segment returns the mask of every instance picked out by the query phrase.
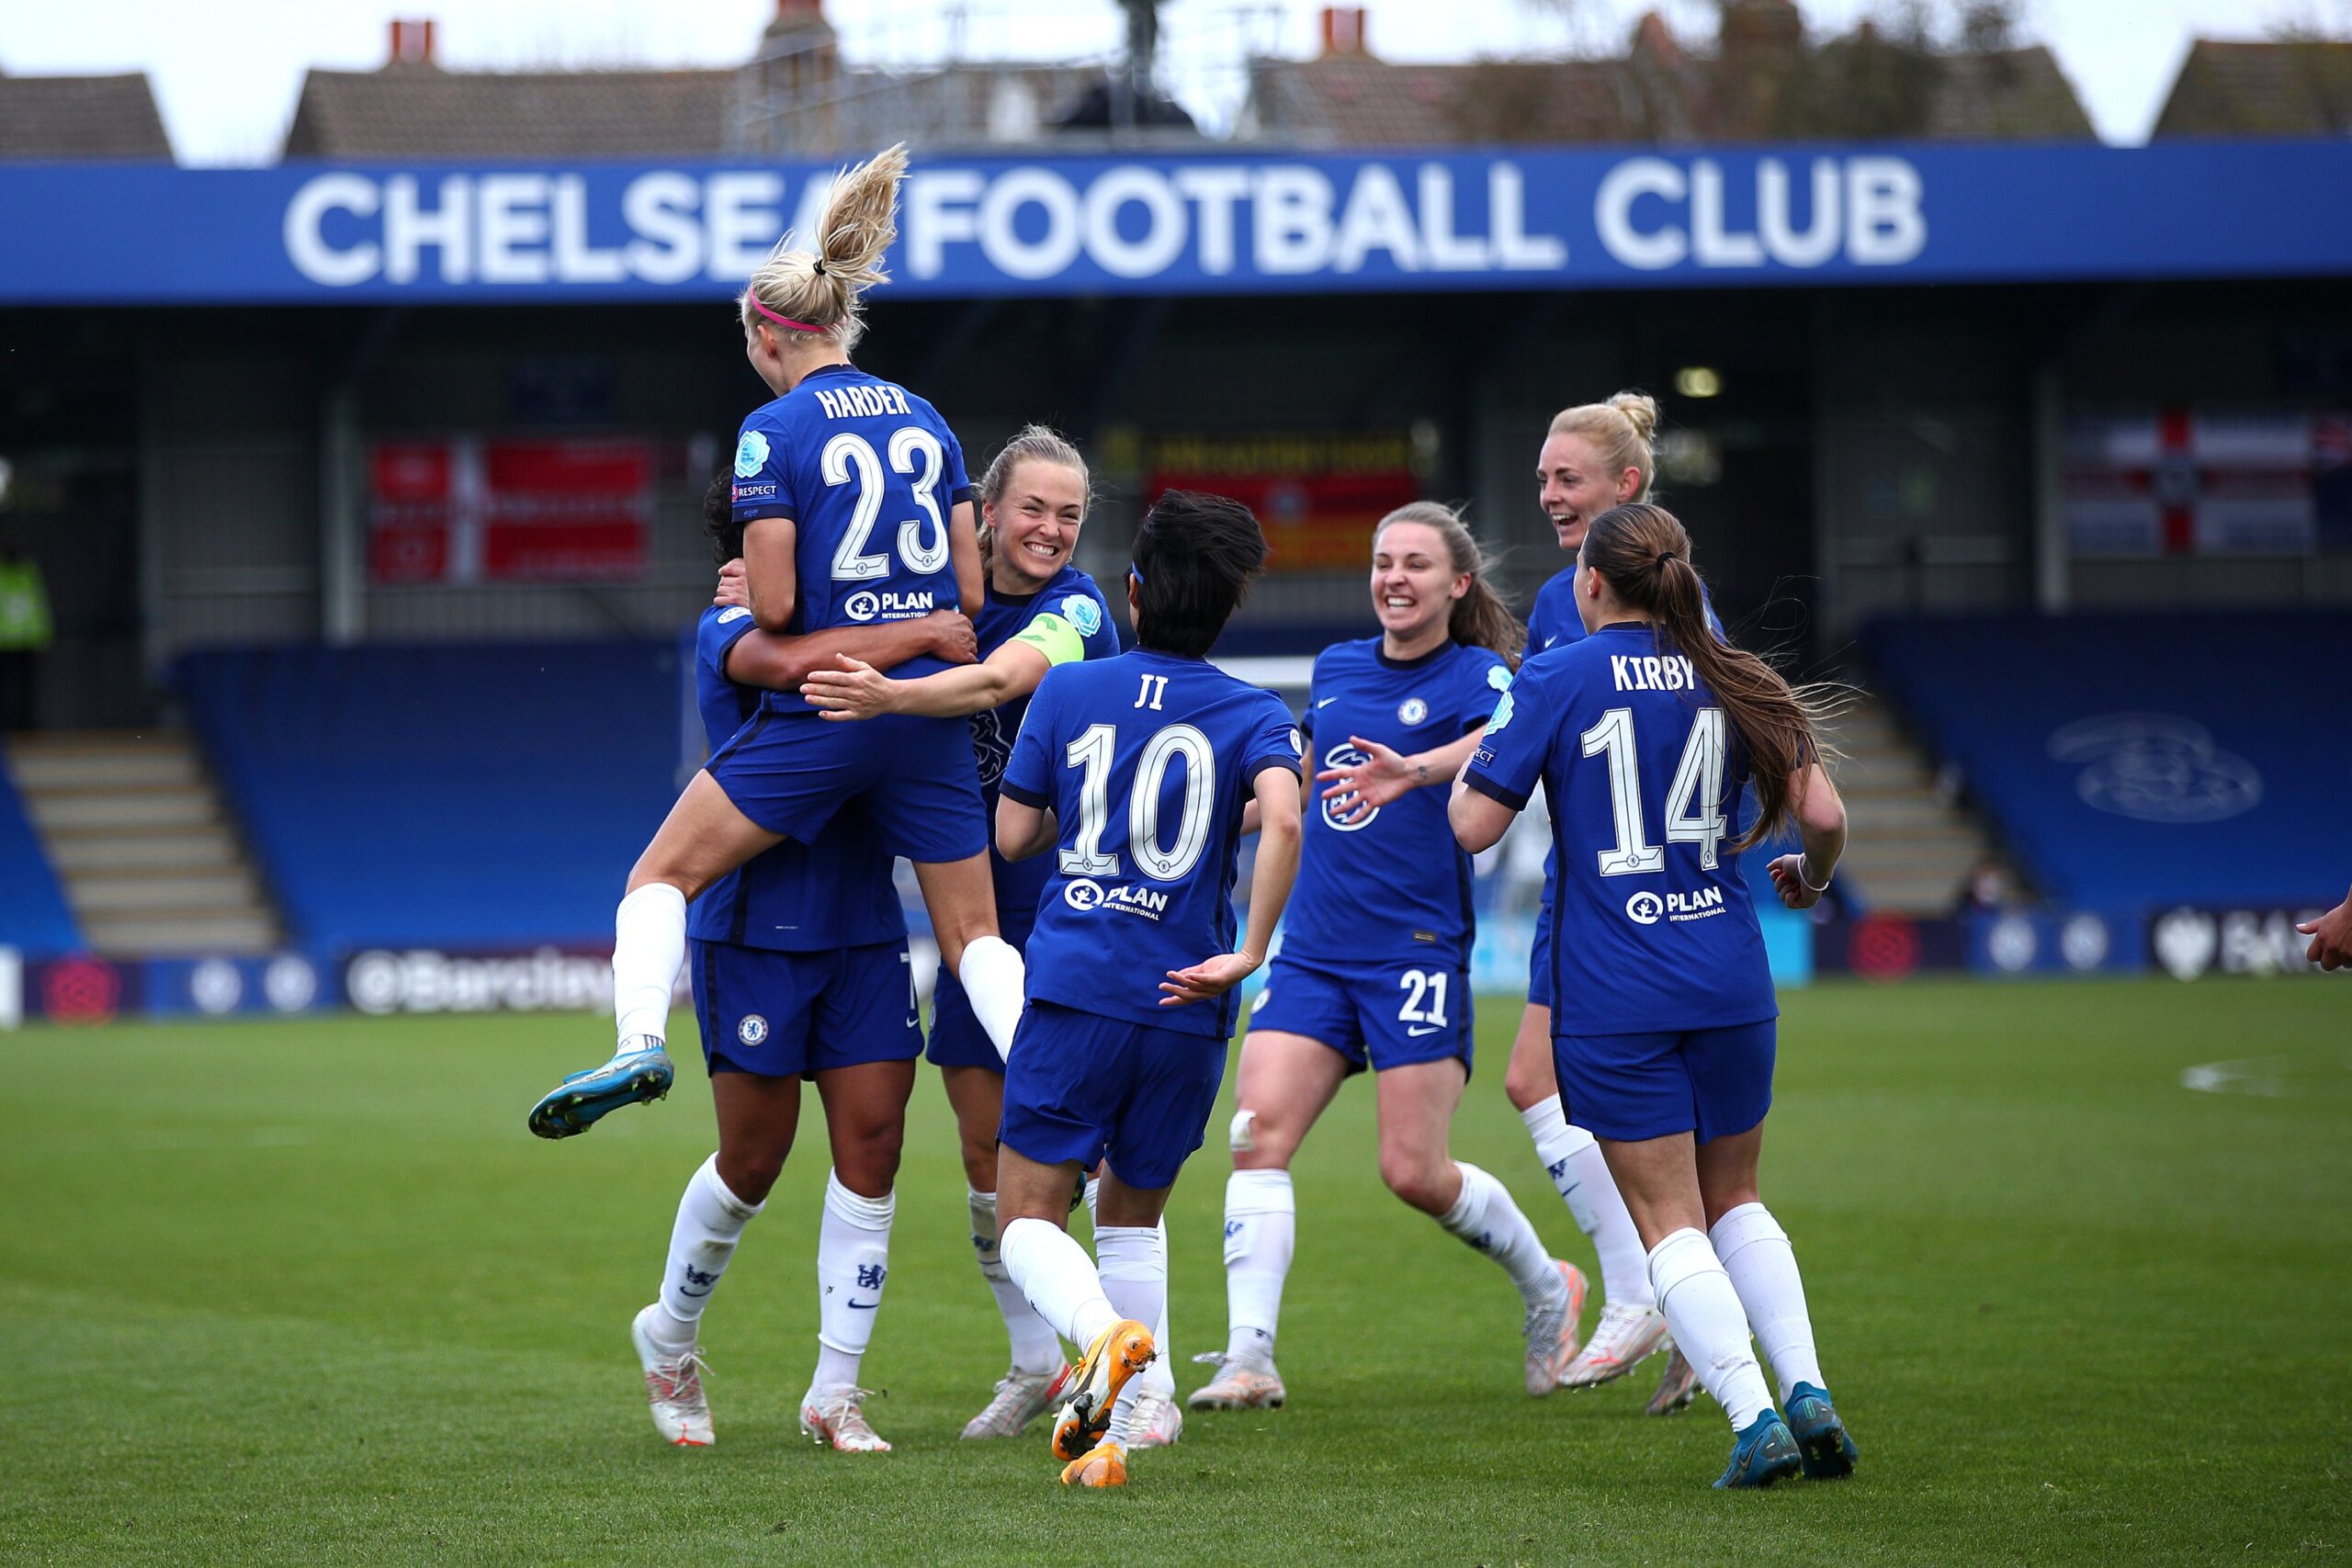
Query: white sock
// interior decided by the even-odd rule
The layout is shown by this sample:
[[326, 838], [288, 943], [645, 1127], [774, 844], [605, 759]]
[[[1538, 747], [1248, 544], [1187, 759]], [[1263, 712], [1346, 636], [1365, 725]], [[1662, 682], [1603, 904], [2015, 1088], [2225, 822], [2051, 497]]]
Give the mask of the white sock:
[[[1164, 1215], [1158, 1225], [1163, 1281], [1161, 1308], [1152, 1326], [1159, 1357], [1133, 1381], [1147, 1392], [1157, 1392], [1172, 1399], [1175, 1391], [1172, 1369], [1172, 1352], [1164, 1285], [1168, 1247]], [[1091, 1223], [1096, 1231], [1098, 1261], [1101, 1258], [1099, 1208], [1100, 1177], [1088, 1179], [1083, 1197]]]
[[956, 971], [975, 1015], [1001, 1057], [1007, 1057], [1024, 1004], [1025, 969], [1022, 954], [998, 935], [985, 935], [967, 942]]
[[1591, 1133], [1566, 1122], [1559, 1097], [1555, 1095], [1522, 1111], [1521, 1116], [1549, 1177], [1578, 1226], [1594, 1244], [1600, 1267], [1605, 1302], [1647, 1307], [1655, 1304], [1648, 1279], [1646, 1250]]
[[1711, 1243], [1730, 1279], [1777, 1381], [1781, 1400], [1786, 1403], [1796, 1382], [1825, 1389], [1800, 1275], [1787, 1234], [1759, 1201], [1738, 1206], [1723, 1215], [1710, 1232]]
[[686, 900], [679, 889], [667, 884], [651, 883], [626, 896], [616, 910], [616, 946], [612, 963], [617, 1036], [624, 1042], [641, 1035], [666, 1040], [666, 1022], [673, 989], [686, 957]]
[[1057, 1371], [1063, 1363], [1059, 1338], [1029, 1304], [1004, 1268], [999, 1247], [999, 1228], [995, 1193], [968, 1190], [967, 1201], [972, 1239], [979, 1267], [996, 1303], [1007, 1332], [1013, 1371], [1045, 1375]]
[[820, 1284], [820, 1356], [809, 1391], [856, 1386], [862, 1359], [870, 1342], [888, 1272], [888, 1244], [895, 1206], [894, 1193], [870, 1199], [849, 1190], [829, 1170], [817, 1252], [817, 1272]]
[[1498, 1263], [1510, 1276], [1530, 1306], [1552, 1303], [1565, 1287], [1559, 1271], [1534, 1230], [1500, 1183], [1482, 1169], [1465, 1162], [1456, 1162], [1463, 1185], [1455, 1204], [1438, 1221], [1443, 1229]]
[[1773, 1403], [1750, 1346], [1748, 1325], [1739, 1297], [1705, 1234], [1687, 1226], [1669, 1234], [1649, 1253], [1649, 1270], [1656, 1299], [1679, 1348], [1708, 1391], [1725, 1410], [1735, 1433], [1742, 1432]]
[[1063, 1229], [1046, 1221], [1025, 1217], [1013, 1220], [1002, 1228], [1000, 1249], [1007, 1271], [1037, 1313], [1058, 1335], [1083, 1348], [1123, 1316], [1109, 1303], [1093, 1260]]
[[682, 1351], [696, 1343], [698, 1320], [729, 1264], [743, 1229], [764, 1205], [743, 1202], [718, 1175], [715, 1153], [699, 1167], [687, 1183], [679, 1203], [659, 1300], [664, 1310], [649, 1319], [649, 1334], [663, 1348]]
[[1292, 1175], [1287, 1169], [1236, 1169], [1228, 1179], [1225, 1205], [1224, 1259], [1227, 1275], [1228, 1314], [1228, 1358], [1272, 1366], [1283, 1286], [1295, 1253], [1295, 1209]]
[[[1108, 1301], [1122, 1317], [1157, 1324], [1164, 1319], [1168, 1277], [1166, 1238], [1163, 1227], [1098, 1226], [1094, 1235], [1102, 1284]], [[1134, 1402], [1147, 1388], [1148, 1371], [1128, 1381], [1115, 1403], [1107, 1434], [1111, 1440], [1126, 1443]], [[1153, 1366], [1160, 1366], [1168, 1354], [1163, 1345]]]

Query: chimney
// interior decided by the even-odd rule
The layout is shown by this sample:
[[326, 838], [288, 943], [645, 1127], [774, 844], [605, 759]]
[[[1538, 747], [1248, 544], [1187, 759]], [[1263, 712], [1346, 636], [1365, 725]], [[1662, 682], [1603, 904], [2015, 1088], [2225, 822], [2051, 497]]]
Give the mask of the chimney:
[[388, 65], [416, 65], [430, 66], [434, 64], [435, 22], [431, 19], [396, 18], [390, 23], [390, 47]]
[[1326, 6], [1321, 12], [1322, 53], [1326, 56], [1367, 54], [1366, 39], [1366, 8], [1362, 6]]
[[772, 33], [792, 30], [798, 28], [825, 25], [822, 0], [776, 0], [775, 14], [768, 30]]

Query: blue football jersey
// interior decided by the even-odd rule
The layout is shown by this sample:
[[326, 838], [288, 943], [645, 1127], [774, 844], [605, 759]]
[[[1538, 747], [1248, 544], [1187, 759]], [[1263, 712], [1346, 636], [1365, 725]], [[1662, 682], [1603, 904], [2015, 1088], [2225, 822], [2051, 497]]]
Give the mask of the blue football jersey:
[[1027, 950], [1028, 996], [1098, 1015], [1224, 1039], [1234, 1027], [1239, 988], [1212, 1002], [1161, 1008], [1159, 986], [1167, 974], [1232, 950], [1237, 933], [1232, 898], [1242, 817], [1258, 773], [1275, 766], [1296, 773], [1301, 758], [1300, 733], [1281, 700], [1199, 660], [1139, 649], [1112, 659], [1061, 665], [1049, 671], [1034, 696], [1000, 783], [1004, 795], [1056, 812], [1058, 843], [1042, 856], [1050, 869]]
[[[1284, 919], [1283, 953], [1322, 964], [1423, 961], [1455, 968], [1467, 966], [1474, 933], [1471, 858], [1451, 843], [1444, 786], [1415, 789], [1353, 824], [1338, 821], [1319, 783], [1308, 804], [1300, 874]], [[1500, 656], [1448, 641], [1425, 656], [1401, 662], [1388, 659], [1375, 637], [1335, 645], [1317, 657], [1301, 726], [1314, 773], [1366, 760], [1350, 739], [1360, 736], [1409, 754], [1446, 745], [1486, 725], [1511, 676]]]
[[[849, 365], [835, 365], [814, 370], [788, 393], [754, 411], [741, 427], [733, 467], [732, 516], [740, 524], [777, 516], [796, 521], [797, 589], [792, 629], [802, 632], [920, 616], [960, 603], [948, 531], [952, 510], [973, 495], [960, 446], [940, 415], [924, 400]], [[777, 712], [813, 713], [796, 693], [770, 694], [769, 705]], [[944, 661], [924, 655], [897, 671], [911, 678], [944, 668]]]
[[[1002, 595], [990, 586], [974, 628], [982, 660], [1030, 625], [1038, 615], [1051, 612], [1067, 620], [1081, 637], [1087, 660], [1115, 657], [1120, 651], [1118, 633], [1102, 593], [1090, 575], [1068, 565], [1040, 590], [1025, 595]], [[973, 743], [985, 800], [992, 820], [1000, 780], [1031, 699], [1024, 695], [969, 716]], [[1018, 863], [1005, 861], [995, 850], [991, 835], [990, 854], [997, 906], [1018, 931], [1027, 929], [1050, 874], [1051, 859], [1041, 854]]]
[[[908, 930], [893, 880], [893, 860], [874, 834], [862, 807], [853, 801], [837, 813], [816, 843], [785, 840], [715, 883], [689, 908], [689, 934], [697, 939], [779, 951], [811, 952], [904, 940]], [[724, 674], [728, 654], [754, 624], [748, 608], [706, 609], [697, 627], [695, 668], [697, 707], [712, 750], [723, 745], [757, 711], [763, 691], [733, 682]]]
[[1574, 582], [1576, 569], [1573, 563], [1546, 581], [1538, 591], [1526, 620], [1527, 638], [1524, 656], [1531, 659], [1537, 654], [1580, 641], [1587, 635], [1574, 603]]
[[1727, 1027], [1772, 1018], [1778, 1011], [1759, 929], [1731, 840], [1739, 835], [1740, 799], [1748, 767], [1745, 745], [1685, 656], [1663, 653], [1646, 624], [1610, 625], [1578, 642], [1530, 659], [1497, 708], [1465, 777], [1471, 787], [1520, 808], [1541, 782], [1553, 817], [1552, 877], [1556, 886], [1551, 944], [1555, 1033], [1581, 1035]]

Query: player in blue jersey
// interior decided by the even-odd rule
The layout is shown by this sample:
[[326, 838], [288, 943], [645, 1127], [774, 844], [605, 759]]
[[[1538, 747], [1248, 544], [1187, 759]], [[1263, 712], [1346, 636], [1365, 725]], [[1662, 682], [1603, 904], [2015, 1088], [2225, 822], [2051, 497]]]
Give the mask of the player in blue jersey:
[[[1555, 976], [1555, 1069], [1567, 1111], [1596, 1135], [1640, 1232], [1654, 1295], [1682, 1350], [1732, 1420], [1734, 1455], [1717, 1486], [1760, 1486], [1794, 1473], [1849, 1474], [1857, 1456], [1826, 1390], [1791, 1243], [1758, 1198], [1758, 1166], [1775, 1053], [1776, 998], [1739, 854], [1793, 825], [1804, 848], [1773, 861], [1770, 874], [1786, 905], [1806, 908], [1826, 890], [1846, 839], [1845, 809], [1818, 757], [1815, 707], [1757, 657], [1729, 647], [1710, 626], [1687, 533], [1663, 508], [1636, 502], [1591, 518], [1579, 553], [1574, 601], [1588, 637], [1528, 660], [1454, 789], [1450, 812], [1460, 843], [1474, 852], [1495, 843], [1540, 784], [1555, 824], [1555, 920], [1543, 961]], [[1749, 1344], [1751, 1327], [1771, 1362], [1787, 1419], [1777, 1411]], [[1757, 809], [1742, 832], [1742, 790], [1753, 779]]]
[[[776, 397], [744, 421], [733, 466], [732, 520], [741, 525], [752, 619], [769, 636], [916, 619], [944, 606], [978, 610], [983, 582], [968, 484], [956, 439], [928, 402], [856, 368], [848, 357], [863, 331], [863, 293], [886, 278], [878, 265], [892, 237], [906, 150], [899, 146], [841, 175], [827, 197], [811, 252], [780, 245], [754, 273], [738, 305], [748, 361]], [[855, 727], [825, 725], [797, 693], [770, 692], [752, 718], [696, 773], [632, 870], [616, 918], [615, 983], [618, 1048], [604, 1066], [569, 1080], [535, 1106], [528, 1123], [542, 1137], [571, 1136], [618, 1106], [661, 1097], [673, 1077], [663, 1042], [670, 995], [685, 959], [686, 906], [718, 879], [786, 839], [810, 843], [844, 805], [860, 799], [885, 850], [914, 862], [946, 971], [958, 975], [991, 1039], [1008, 1043], [1022, 1005], [1022, 958], [997, 933], [983, 810], [966, 727], [961, 722], [899, 716]], [[910, 673], [938, 667], [936, 660], [916, 659]]]
[[[1057, 661], [1117, 655], [1117, 633], [1099, 588], [1070, 561], [1090, 501], [1090, 473], [1080, 451], [1052, 430], [1035, 424], [1019, 433], [994, 458], [979, 485], [989, 596], [976, 621], [983, 663], [910, 680], [888, 678], [853, 659], [810, 676], [807, 694], [832, 718], [862, 718], [889, 713], [969, 716], [983, 793], [992, 811], [1004, 765], [1035, 686]], [[971, 1233], [981, 1270], [1006, 1325], [1012, 1362], [989, 1404], [963, 1430], [966, 1438], [1017, 1436], [1050, 1406], [1066, 1370], [1059, 1339], [1029, 1305], [1002, 1269], [996, 1190], [997, 1138], [1003, 1113], [1003, 1062], [952, 976], [941, 975], [927, 1056], [939, 1066], [961, 1134]], [[1042, 858], [1015, 863], [991, 859], [1001, 935], [1023, 950], [1050, 868]], [[1163, 1353], [1140, 1381], [1129, 1447], [1157, 1446], [1176, 1438], [1182, 1420], [1168, 1367], [1165, 1316], [1154, 1330]]]
[[[1301, 829], [1299, 731], [1278, 698], [1219, 671], [1204, 659], [1265, 558], [1265, 540], [1248, 509], [1226, 498], [1169, 492], [1138, 527], [1127, 590], [1138, 647], [1114, 659], [1060, 664], [1038, 686], [1002, 777], [996, 840], [1009, 860], [1056, 851], [1030, 942], [1029, 1001], [1007, 1063], [998, 1183], [1003, 1263], [1030, 1303], [1055, 1330], [1084, 1348], [1053, 1434], [1066, 1484], [1124, 1485], [1136, 1374], [1151, 1362], [1168, 1273], [1162, 1213], [1182, 1162], [1199, 1146], [1223, 1074], [1241, 981], [1261, 963], [1296, 872]], [[1100, 1164], [1103, 1169], [1095, 1239], [1100, 1266], [1063, 1229], [1072, 1180]], [[1237, 946], [1232, 898], [1245, 809], [1254, 800], [1262, 821], [1245, 932]]]
[[[905, 924], [891, 876], [891, 860], [854, 806], [813, 844], [781, 843], [716, 883], [690, 914], [691, 959], [695, 1005], [717, 1114], [718, 1149], [690, 1179], [677, 1212], [659, 1296], [631, 1324], [657, 1430], [675, 1445], [707, 1446], [715, 1437], [702, 1375], [698, 1324], [749, 1221], [760, 1212], [795, 1140], [803, 1076], [813, 1079], [824, 1106], [832, 1156], [817, 1249], [820, 1319], [819, 1365], [801, 1404], [803, 1431], [846, 1452], [888, 1450], [865, 1417], [858, 1374], [887, 1276], [893, 1190], [918, 1046]], [[723, 746], [756, 709], [764, 690], [793, 690], [814, 660], [854, 650], [885, 666], [926, 657], [969, 660], [976, 651], [970, 626], [956, 612], [800, 637], [772, 637], [756, 629], [740, 591], [741, 527], [730, 520], [727, 476], [706, 501], [706, 516], [723, 567], [720, 596], [697, 625], [695, 669], [697, 707], [710, 747]]]
[[[1670, 1342], [1648, 1285], [1643, 1246], [1590, 1134], [1565, 1118], [1551, 1063], [1551, 978], [1540, 958], [1549, 942], [1555, 888], [1547, 868], [1535, 924], [1528, 997], [1505, 1075], [1505, 1092], [1521, 1113], [1540, 1159], [1574, 1218], [1593, 1243], [1601, 1270], [1603, 1307], [1594, 1333], [1563, 1375], [1567, 1387], [1584, 1387], [1614, 1380]], [[1623, 390], [1603, 402], [1573, 406], [1554, 416], [1539, 456], [1540, 502], [1563, 550], [1575, 555], [1589, 519], [1613, 506], [1648, 496], [1655, 473], [1653, 442], [1659, 412], [1653, 398]], [[1585, 634], [1574, 605], [1572, 564], [1544, 583], [1530, 610], [1527, 649], [1529, 657], [1579, 640]], [[1697, 1381], [1686, 1359], [1673, 1356], [1648, 1408], [1652, 1415], [1670, 1414], [1690, 1401]]]
[[[1279, 1406], [1287, 1395], [1273, 1361], [1276, 1324], [1297, 1225], [1290, 1163], [1304, 1137], [1349, 1076], [1370, 1067], [1377, 1084], [1379, 1171], [1393, 1192], [1504, 1268], [1524, 1299], [1528, 1392], [1550, 1393], [1575, 1351], [1585, 1280], [1572, 1266], [1555, 1260], [1499, 1181], [1448, 1154], [1448, 1132], [1469, 1077], [1474, 1032], [1468, 974], [1474, 931], [1471, 860], [1451, 845], [1442, 789], [1465, 761], [1510, 679], [1522, 630], [1484, 579], [1478, 547], [1454, 512], [1431, 502], [1390, 512], [1374, 536], [1369, 591], [1381, 634], [1332, 646], [1317, 658], [1301, 728], [1329, 786], [1309, 807], [1296, 892], [1241, 1055], [1223, 1232], [1228, 1290], [1228, 1344], [1214, 1378], [1189, 1399], [1195, 1409]], [[1412, 775], [1416, 787], [1377, 807], [1364, 807], [1351, 781], [1376, 758]]]

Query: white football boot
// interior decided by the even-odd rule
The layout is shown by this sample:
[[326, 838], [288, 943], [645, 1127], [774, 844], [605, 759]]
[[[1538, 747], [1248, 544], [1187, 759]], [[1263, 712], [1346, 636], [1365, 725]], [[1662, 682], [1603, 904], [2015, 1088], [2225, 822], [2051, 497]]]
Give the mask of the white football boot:
[[816, 1443], [843, 1452], [888, 1452], [892, 1446], [874, 1430], [863, 1413], [863, 1402], [874, 1396], [870, 1391], [854, 1387], [838, 1387], [822, 1390], [812, 1389], [804, 1400], [799, 1417], [799, 1430]]
[[1194, 1362], [1216, 1365], [1218, 1370], [1210, 1382], [1191, 1393], [1186, 1402], [1190, 1408], [1204, 1410], [1236, 1410], [1256, 1408], [1281, 1408], [1286, 1398], [1286, 1388], [1271, 1360], [1257, 1362], [1216, 1352], [1204, 1352], [1193, 1357]]
[[640, 1360], [652, 1418], [664, 1441], [676, 1446], [710, 1446], [714, 1441], [713, 1423], [703, 1386], [704, 1365], [698, 1343], [682, 1352], [671, 1353], [658, 1345], [646, 1329], [648, 1315], [663, 1310], [658, 1303], [645, 1307], [631, 1323], [631, 1338]]
[[1664, 1315], [1657, 1309], [1611, 1302], [1606, 1304], [1594, 1336], [1567, 1369], [1562, 1381], [1565, 1386], [1579, 1388], [1597, 1386], [1627, 1375], [1640, 1362], [1664, 1347], [1668, 1330]]
[[1133, 1404], [1125, 1446], [1130, 1450], [1170, 1446], [1180, 1439], [1183, 1424], [1183, 1412], [1169, 1393], [1153, 1387], [1139, 1392]]
[[1577, 1355], [1579, 1329], [1589, 1287], [1585, 1275], [1571, 1263], [1555, 1259], [1565, 1291], [1556, 1304], [1529, 1308], [1524, 1323], [1526, 1393], [1540, 1398], [1558, 1388], [1565, 1371]]
[[1053, 1404], [1069, 1379], [1070, 1369], [1066, 1365], [1053, 1373], [1032, 1373], [1012, 1370], [996, 1382], [993, 1396], [988, 1405], [967, 1424], [960, 1436], [966, 1439], [1017, 1437]]

